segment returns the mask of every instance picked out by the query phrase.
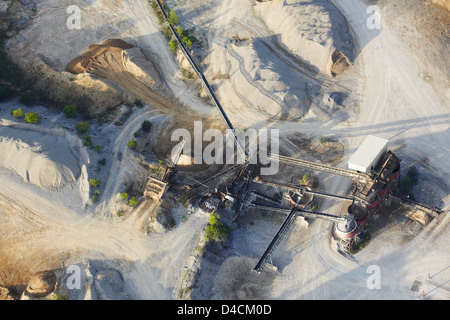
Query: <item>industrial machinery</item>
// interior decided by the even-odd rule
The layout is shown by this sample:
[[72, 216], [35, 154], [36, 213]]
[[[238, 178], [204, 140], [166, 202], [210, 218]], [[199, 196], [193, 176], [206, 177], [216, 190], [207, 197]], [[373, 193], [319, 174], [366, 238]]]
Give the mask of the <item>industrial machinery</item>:
[[[185, 191], [178, 195], [179, 199], [187, 200], [196, 196], [200, 188], [207, 188], [209, 192], [200, 199], [199, 206], [208, 212], [214, 212], [222, 208], [228, 212], [229, 218], [233, 221], [251, 207], [273, 210], [279, 212], [288, 213], [279, 230], [258, 262], [254, 269], [258, 272], [262, 270], [298, 215], [330, 220], [334, 222], [334, 237], [348, 244], [357, 236], [359, 226], [367, 221], [368, 217], [383, 206], [388, 206], [393, 201], [421, 210], [435, 217], [443, 212], [440, 209], [412, 201], [406, 198], [394, 195], [400, 176], [400, 160], [395, 154], [387, 149], [388, 140], [369, 135], [349, 160], [347, 170], [281, 155], [269, 155], [273, 160], [285, 165], [301, 167], [333, 175], [337, 175], [352, 179], [352, 192], [351, 196], [331, 194], [300, 185], [264, 180], [255, 174], [258, 170], [259, 164], [249, 164], [251, 155], [240, 139], [226, 113], [205, 77], [180, 38], [173, 25], [168, 23], [177, 41], [182, 52], [191, 65], [211, 100], [221, 115], [226, 125], [231, 131], [236, 142], [238, 149], [245, 157], [245, 163], [232, 165], [220, 172], [203, 181], [187, 186]], [[312, 197], [322, 197], [345, 201], [352, 201], [348, 214], [338, 216], [312, 211], [308, 206], [311, 202]], [[291, 204], [287, 207], [282, 207], [280, 201], [257, 192], [253, 187], [257, 184], [263, 184], [288, 191]], [[218, 178], [236, 174], [231, 182], [226, 185], [226, 190], [221, 191], [211, 186]], [[157, 0], [158, 4], [166, 19], [167, 15], [161, 2]], [[167, 183], [167, 172], [161, 182]]]

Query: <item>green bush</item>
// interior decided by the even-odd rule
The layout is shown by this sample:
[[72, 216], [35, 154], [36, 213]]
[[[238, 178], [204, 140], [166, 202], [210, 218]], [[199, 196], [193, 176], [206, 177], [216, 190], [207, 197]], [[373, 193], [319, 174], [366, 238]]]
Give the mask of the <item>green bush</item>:
[[38, 123], [39, 121], [39, 117], [38, 113], [26, 113], [25, 116], [25, 122], [30, 123]]
[[311, 182], [307, 175], [305, 174], [299, 182], [300, 186], [301, 185], [309, 186]]
[[130, 140], [127, 144], [127, 146], [131, 149], [135, 149], [137, 147], [137, 143], [136, 140]]
[[88, 147], [91, 146], [92, 138], [90, 135], [86, 135], [82, 138], [84, 139], [83, 144], [83, 145]]
[[178, 47], [178, 45], [176, 41], [172, 40], [170, 40], [169, 43], [169, 47], [172, 52], [173, 53], [175, 54]]
[[129, 197], [129, 194], [125, 192], [123, 193], [121, 193], [120, 196], [122, 200], [128, 201]]
[[150, 121], [146, 120], [144, 121], [143, 121], [141, 125], [141, 129], [146, 132], [149, 132], [152, 126], [152, 123]]
[[178, 25], [179, 23], [179, 18], [175, 11], [173, 10], [175, 9], [171, 9], [168, 16], [168, 20], [169, 24], [174, 25]]
[[95, 146], [95, 150], [96, 150], [98, 154], [99, 152], [99, 154], [103, 152], [103, 147], [99, 145], [97, 146]]
[[135, 99], [134, 104], [135, 105], [139, 108], [142, 108], [144, 105], [145, 104], [141, 101], [143, 100], [137, 99]]
[[219, 221], [220, 216], [216, 214], [212, 213], [211, 212], [209, 219], [209, 223], [206, 229], [206, 232], [205, 239], [208, 243], [209, 241], [220, 242], [225, 242], [228, 238], [231, 233], [231, 227], [228, 226], [220, 222]]
[[67, 105], [63, 108], [63, 112], [67, 118], [75, 118], [77, 114], [77, 107], [74, 105]]
[[78, 124], [77, 122], [76, 128], [78, 132], [83, 133], [87, 133], [90, 129], [90, 124], [87, 122], [79, 122]]
[[188, 39], [186, 43], [186, 45], [190, 50], [192, 47], [192, 43], [191, 39]]
[[138, 204], [138, 200], [134, 197], [130, 198], [132, 199], [129, 199], [128, 203], [129, 205], [134, 207], [135, 206]]
[[96, 188], [100, 186], [101, 182], [99, 179], [95, 178], [89, 180], [89, 185], [94, 188]]
[[182, 30], [181, 26], [177, 26], [176, 31], [180, 37], [182, 37], [184, 33], [183, 28]]
[[26, 115], [25, 114], [22, 110], [23, 109], [19, 108], [17, 109], [12, 111], [12, 115], [17, 118], [22, 118]]

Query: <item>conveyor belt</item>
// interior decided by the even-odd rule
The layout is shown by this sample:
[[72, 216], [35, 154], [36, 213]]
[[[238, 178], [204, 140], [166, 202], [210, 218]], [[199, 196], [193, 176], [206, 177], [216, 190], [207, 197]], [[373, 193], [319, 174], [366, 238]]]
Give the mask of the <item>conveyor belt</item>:
[[417, 202], [404, 197], [400, 197], [392, 196], [392, 200], [393, 200], [404, 205], [406, 205], [415, 209], [418, 209], [430, 214], [434, 217], [436, 217], [443, 213], [441, 209]]
[[[301, 209], [297, 209], [297, 214], [301, 216], [305, 216], [313, 218], [318, 218], [331, 221], [338, 222], [343, 222], [347, 221], [347, 216], [338, 216], [330, 214], [319, 212], [305, 210]], [[292, 208], [276, 206], [277, 205], [272, 205], [256, 203], [253, 203], [252, 206], [253, 207], [267, 210], [276, 211], [283, 213], [289, 213], [292, 209]]]
[[317, 196], [330, 198], [334, 199], [345, 200], [353, 200], [353, 198], [347, 196], [331, 194], [325, 192], [319, 191], [309, 190], [300, 186], [293, 184], [287, 184], [276, 182], [272, 182], [264, 180], [257, 180], [256, 183], [259, 183], [291, 191], [295, 192], [299, 192], [308, 193]]
[[259, 274], [263, 269], [265, 265], [289, 229], [292, 225], [295, 220], [297, 213], [297, 207], [294, 207], [286, 218], [275, 236], [262, 256], [254, 268]]
[[[248, 152], [240, 139], [237, 135], [235, 130], [232, 124], [214, 93], [205, 77], [186, 48], [179, 36], [174, 27], [169, 23], [169, 26], [177, 40], [178, 44], [184, 55], [191, 65], [194, 71], [201, 81], [202, 81], [207, 93], [219, 111], [224, 121], [228, 127], [232, 132], [235, 139], [238, 145], [238, 149], [248, 158]], [[164, 15], [166, 20], [168, 21], [168, 16], [165, 10], [160, 1], [161, 0], [156, 0], [161, 10]]]
[[315, 163], [303, 160], [293, 158], [280, 155], [274, 156], [271, 154], [268, 156], [271, 157], [275, 160], [278, 158], [280, 162], [290, 165], [303, 167], [319, 171], [342, 176], [356, 179], [366, 181], [370, 181], [371, 177], [366, 174], [348, 170], [342, 169], [337, 168], [325, 165]]

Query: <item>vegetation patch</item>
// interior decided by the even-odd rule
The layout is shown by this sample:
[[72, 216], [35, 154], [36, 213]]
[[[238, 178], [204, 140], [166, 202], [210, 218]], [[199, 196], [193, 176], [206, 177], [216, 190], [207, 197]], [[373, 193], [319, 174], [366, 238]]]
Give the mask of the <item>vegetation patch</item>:
[[220, 243], [227, 241], [230, 234], [231, 234], [232, 230], [231, 226], [226, 225], [219, 221], [220, 216], [216, 213], [211, 213], [209, 219], [209, 223], [206, 229], [205, 241], [209, 242], [211, 241], [215, 242]]

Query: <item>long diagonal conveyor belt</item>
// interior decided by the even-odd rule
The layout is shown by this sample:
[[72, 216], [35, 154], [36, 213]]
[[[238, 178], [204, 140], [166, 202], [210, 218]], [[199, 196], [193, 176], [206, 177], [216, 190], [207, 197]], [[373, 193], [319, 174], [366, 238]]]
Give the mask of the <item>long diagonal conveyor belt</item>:
[[[247, 158], [248, 154], [248, 150], [246, 150], [244, 145], [238, 136], [232, 124], [214, 93], [208, 82], [200, 69], [197, 65], [192, 57], [186, 48], [180, 37], [173, 26], [169, 23], [170, 28], [177, 41], [182, 52], [191, 65], [194, 71], [199, 78], [202, 82], [204, 86], [206, 91], [216, 107], [219, 111], [224, 121], [228, 127], [232, 132], [238, 146], [238, 148]], [[168, 21], [168, 16], [160, 0], [156, 0], [166, 20]]]
[[329, 214], [318, 212], [309, 211], [300, 209], [296, 206], [292, 208], [286, 208], [270, 205], [254, 204], [251, 206], [271, 210], [285, 212], [290, 211], [288, 215], [279, 229], [277, 233], [260, 259], [254, 268], [256, 272], [260, 273], [284, 237], [287, 232], [294, 222], [297, 215], [308, 216], [315, 218], [319, 218], [336, 222], [343, 222], [347, 221], [348, 217], [344, 216], [337, 216]]
[[254, 270], [260, 273], [271, 256], [295, 220], [297, 213], [297, 207], [295, 206], [291, 211], [284, 221], [277, 233], [260, 259], [254, 268]]

